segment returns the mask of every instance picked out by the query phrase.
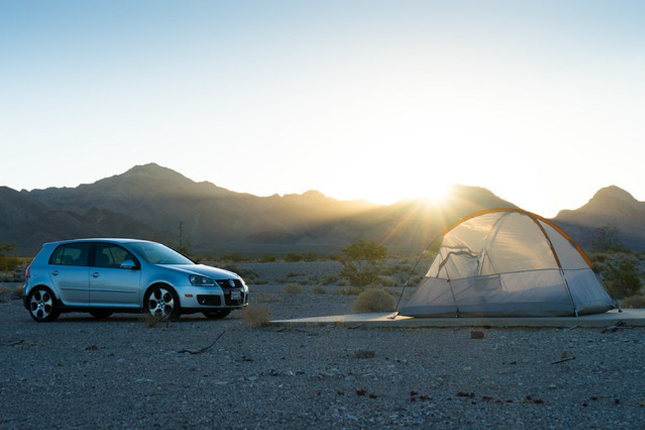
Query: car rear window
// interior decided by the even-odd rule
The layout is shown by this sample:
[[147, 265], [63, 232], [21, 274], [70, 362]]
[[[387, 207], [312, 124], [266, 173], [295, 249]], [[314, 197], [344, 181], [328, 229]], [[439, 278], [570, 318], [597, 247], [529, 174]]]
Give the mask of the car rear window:
[[58, 265], [81, 266], [87, 266], [90, 246], [90, 242], [80, 242], [78, 243], [71, 243], [59, 245], [54, 251], [50, 257], [49, 264]]

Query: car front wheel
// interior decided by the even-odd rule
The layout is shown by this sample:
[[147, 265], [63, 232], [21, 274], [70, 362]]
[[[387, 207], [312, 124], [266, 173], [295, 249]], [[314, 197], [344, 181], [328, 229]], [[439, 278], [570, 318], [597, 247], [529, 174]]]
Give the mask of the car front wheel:
[[214, 310], [204, 311], [202, 312], [204, 316], [210, 319], [220, 319], [224, 318], [230, 314], [232, 310], [230, 309], [217, 309], [219, 310]]
[[50, 290], [44, 287], [35, 287], [30, 292], [28, 296], [29, 312], [33, 319], [38, 322], [50, 322], [56, 320], [60, 314], [60, 310], [57, 308], [54, 297]]
[[178, 318], [180, 314], [180, 309], [178, 297], [172, 288], [164, 286], [154, 286], [149, 290], [144, 299], [145, 310], [156, 318]]

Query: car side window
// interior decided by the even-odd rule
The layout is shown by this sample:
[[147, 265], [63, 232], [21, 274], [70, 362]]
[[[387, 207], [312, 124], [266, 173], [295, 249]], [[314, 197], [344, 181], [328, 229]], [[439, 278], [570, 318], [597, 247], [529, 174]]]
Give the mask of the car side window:
[[87, 266], [90, 246], [90, 243], [86, 242], [81, 242], [77, 243], [71, 243], [59, 245], [52, 254], [48, 263], [55, 265], [80, 266]]
[[128, 260], [137, 261], [131, 252], [118, 245], [109, 243], [97, 243], [95, 250], [95, 267], [120, 268], [122, 261]]

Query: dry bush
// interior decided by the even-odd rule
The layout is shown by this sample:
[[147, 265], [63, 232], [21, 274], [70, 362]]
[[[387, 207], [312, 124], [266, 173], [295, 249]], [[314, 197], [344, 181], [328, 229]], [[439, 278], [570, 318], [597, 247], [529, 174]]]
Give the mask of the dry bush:
[[624, 299], [621, 305], [624, 308], [645, 308], [645, 296], [641, 295], [633, 295], [635, 296], [631, 296]]
[[387, 287], [390, 287], [399, 285], [398, 281], [395, 277], [391, 276], [385, 276], [381, 275], [380, 277], [379, 275], [379, 281], [380, 285]]
[[327, 292], [323, 286], [321, 285], [316, 285], [312, 288], [311, 292], [314, 294], [326, 294]]
[[324, 276], [321, 282], [323, 285], [327, 285], [335, 283], [337, 283], [339, 279], [338, 275], [332, 274], [328, 274]]
[[284, 298], [274, 294], [261, 293], [259, 294], [254, 296], [256, 299], [257, 303], [261, 303], [284, 302], [285, 300]]
[[384, 276], [391, 276], [395, 274], [396, 270], [396, 268], [392, 265], [385, 265], [387, 266], [383, 266], [379, 271], [379, 275]]
[[8, 287], [4, 285], [0, 285], [0, 295], [8, 294], [9, 293], [13, 291]]
[[291, 283], [289, 284], [288, 284], [283, 287], [283, 291], [288, 294], [301, 294], [305, 293], [303, 287], [299, 284], [295, 283]]
[[156, 328], [162, 324], [167, 328], [172, 321], [172, 319], [168, 317], [153, 314], [149, 312], [145, 311], [140, 315], [140, 321], [148, 328]]
[[338, 289], [334, 291], [333, 295], [355, 295], [357, 296], [361, 294], [364, 290], [363, 288], [353, 287], [348, 287], [346, 288]]
[[242, 322], [246, 325], [252, 328], [258, 328], [267, 327], [270, 322], [270, 309], [267, 307], [259, 305], [253, 305], [245, 308], [242, 314]]
[[371, 288], [366, 290], [358, 296], [353, 306], [353, 311], [357, 313], [376, 312], [386, 312], [393, 311], [396, 307], [396, 300], [385, 290], [377, 288]]

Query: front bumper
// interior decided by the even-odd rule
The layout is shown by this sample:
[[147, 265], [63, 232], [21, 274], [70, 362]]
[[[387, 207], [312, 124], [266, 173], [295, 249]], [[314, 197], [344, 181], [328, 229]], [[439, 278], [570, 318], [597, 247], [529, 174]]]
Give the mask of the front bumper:
[[203, 311], [215, 309], [234, 309], [248, 307], [249, 299], [249, 292], [248, 287], [236, 288], [223, 288], [219, 287], [196, 287], [184, 288], [178, 291], [180, 301], [181, 309], [184, 310]]

